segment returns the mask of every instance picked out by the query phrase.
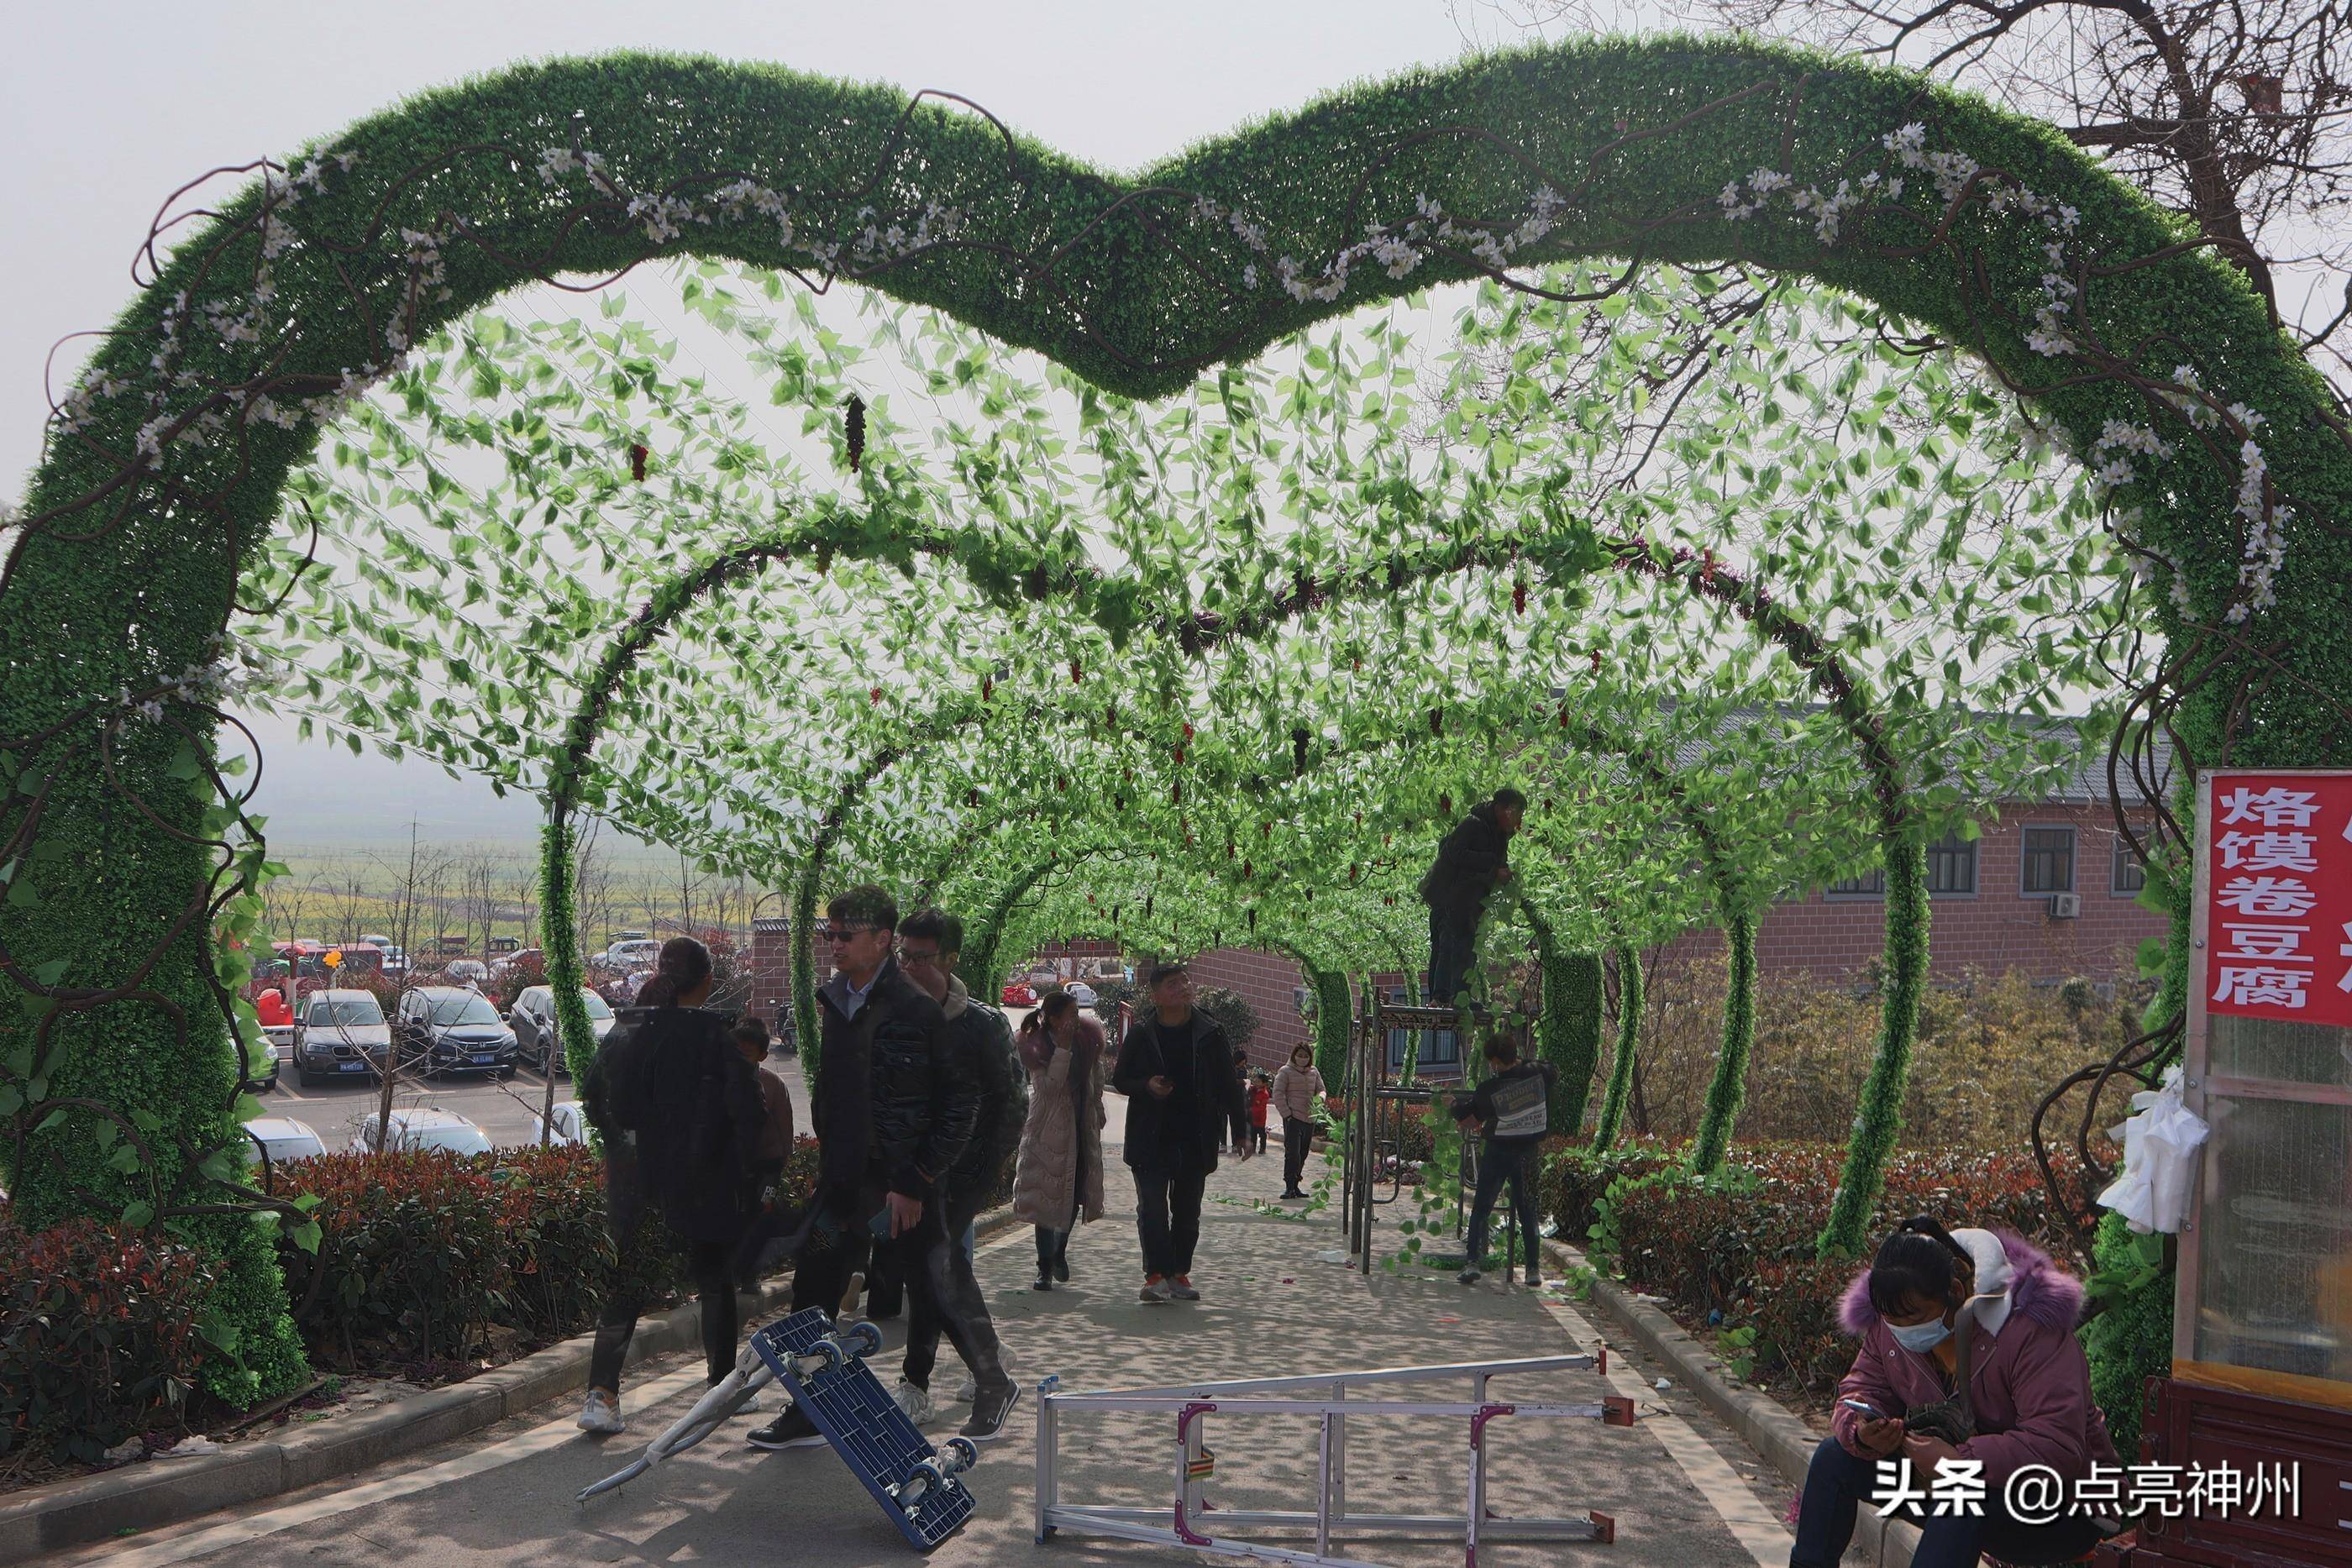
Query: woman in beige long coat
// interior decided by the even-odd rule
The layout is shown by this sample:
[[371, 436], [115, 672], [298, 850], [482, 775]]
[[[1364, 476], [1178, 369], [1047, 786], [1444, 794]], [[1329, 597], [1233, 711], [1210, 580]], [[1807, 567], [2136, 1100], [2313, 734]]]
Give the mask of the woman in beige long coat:
[[1104, 1034], [1099, 1024], [1077, 1007], [1067, 992], [1050, 992], [1023, 1025], [1018, 1039], [1021, 1058], [1030, 1078], [1031, 1094], [1020, 1145], [1013, 1199], [1016, 1218], [1036, 1227], [1038, 1270], [1033, 1288], [1041, 1291], [1070, 1280], [1066, 1250], [1076, 1224], [1097, 1220], [1103, 1213]]

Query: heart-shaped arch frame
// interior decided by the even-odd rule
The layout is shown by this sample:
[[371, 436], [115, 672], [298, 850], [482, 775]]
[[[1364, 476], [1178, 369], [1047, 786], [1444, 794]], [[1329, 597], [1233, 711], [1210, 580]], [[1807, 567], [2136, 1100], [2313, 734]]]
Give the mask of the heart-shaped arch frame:
[[[515, 286], [682, 253], [725, 256], [931, 305], [1116, 391], [1150, 397], [1319, 319], [1423, 286], [1583, 255], [1748, 263], [1806, 275], [1875, 301], [1969, 348], [2111, 477], [2122, 538], [2168, 589], [2173, 683], [2151, 699], [2195, 759], [2315, 765], [2352, 761], [2352, 617], [2345, 613], [2352, 452], [2324, 389], [2233, 270], [2051, 130], [1901, 73], [1739, 43], [1672, 39], [1528, 50], [1356, 89], [1118, 179], [1025, 141], [964, 102], [709, 60], [628, 56], [535, 66], [417, 98], [259, 177], [161, 257], [59, 409], [0, 584], [0, 750], [13, 787], [0, 960], [26, 1002], [0, 1028], [0, 1056], [26, 1100], [76, 1096], [109, 1109], [146, 1152], [220, 1146], [236, 1072], [212, 988], [206, 883], [215, 653], [243, 566], [275, 519], [281, 486], [335, 410], [441, 324]], [[265, 1239], [236, 1216], [214, 1213], [194, 1166], [139, 1190], [69, 1127], [20, 1142], [10, 1173], [32, 1218], [129, 1201], [133, 1219], [176, 1214], [228, 1259], [226, 1313], [247, 1334], [247, 1393], [286, 1384], [297, 1359]]]

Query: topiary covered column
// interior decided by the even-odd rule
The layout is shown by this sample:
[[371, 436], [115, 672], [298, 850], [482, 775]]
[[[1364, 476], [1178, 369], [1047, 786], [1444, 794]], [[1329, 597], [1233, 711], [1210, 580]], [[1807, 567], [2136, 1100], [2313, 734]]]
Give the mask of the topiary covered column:
[[1594, 1152], [1604, 1153], [1612, 1147], [1622, 1125], [1633, 1079], [1643, 1002], [1643, 978], [1638, 955], [1629, 946], [1618, 949], [1621, 978], [1620, 1023], [1611, 1074], [1591, 1145]]
[[[1625, 1092], [1630, 1093], [1633, 1064], [1636, 1060], [1645, 998], [1644, 976], [1638, 951], [1630, 945], [1617, 948], [1616, 956], [1620, 979], [1619, 1013], [1612, 1075], [1612, 1086], [1617, 1076], [1615, 1062], [1625, 1062]], [[1568, 1129], [1572, 1134], [1578, 1127], [1572, 1123]], [[1619, 1111], [1622, 1116], [1623, 1102], [1621, 1096]]]
[[1715, 1171], [1723, 1161], [1744, 1095], [1746, 1072], [1752, 1050], [1756, 1026], [1756, 959], [1754, 918], [1745, 913], [1729, 915], [1725, 925], [1727, 969], [1722, 1035], [1716, 1069], [1708, 1087], [1690, 1158], [1692, 1171], [1703, 1175]]
[[1927, 973], [1929, 918], [1925, 850], [1916, 835], [1889, 835], [1885, 842], [1887, 969], [1877, 1051], [1861, 1098], [1847, 1157], [1828, 1222], [1818, 1244], [1821, 1256], [1858, 1256], [1867, 1246], [1867, 1228], [1881, 1185], [1885, 1165], [1900, 1130], [1902, 1103]]

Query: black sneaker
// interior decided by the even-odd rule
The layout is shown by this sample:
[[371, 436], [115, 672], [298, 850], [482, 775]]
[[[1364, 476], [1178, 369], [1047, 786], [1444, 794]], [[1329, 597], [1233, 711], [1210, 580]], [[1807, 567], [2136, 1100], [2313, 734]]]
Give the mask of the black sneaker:
[[772, 1422], [748, 1435], [747, 1441], [751, 1447], [771, 1451], [823, 1445], [826, 1440], [811, 1419], [795, 1405]]
[[1458, 1281], [1465, 1285], [1475, 1285], [1483, 1278], [1482, 1270], [1474, 1264], [1463, 1269], [1457, 1276]]
[[1021, 1390], [1018, 1382], [1008, 1379], [1001, 1386], [979, 1388], [974, 1397], [971, 1416], [960, 1433], [962, 1437], [976, 1443], [989, 1441], [1000, 1436], [1006, 1420], [1019, 1400]]
[[1032, 1289], [1038, 1291], [1047, 1291], [1052, 1289], [1054, 1281], [1050, 1270], [1041, 1270], [1033, 1282]]
[[1067, 1283], [1071, 1278], [1066, 1258], [1057, 1257], [1052, 1270], [1054, 1281], [1058, 1283]]

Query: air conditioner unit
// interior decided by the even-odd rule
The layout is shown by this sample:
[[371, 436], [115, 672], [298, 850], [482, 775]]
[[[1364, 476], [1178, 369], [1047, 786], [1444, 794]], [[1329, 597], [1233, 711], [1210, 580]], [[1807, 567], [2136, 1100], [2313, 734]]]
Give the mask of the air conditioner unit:
[[2079, 917], [2081, 907], [2080, 894], [2075, 893], [2060, 893], [2051, 895], [2049, 902], [2050, 917], [2053, 919], [2072, 919]]
[[1303, 1019], [1314, 1016], [1315, 994], [1309, 986], [1300, 985], [1294, 988], [1294, 1005], [1299, 1016]]

